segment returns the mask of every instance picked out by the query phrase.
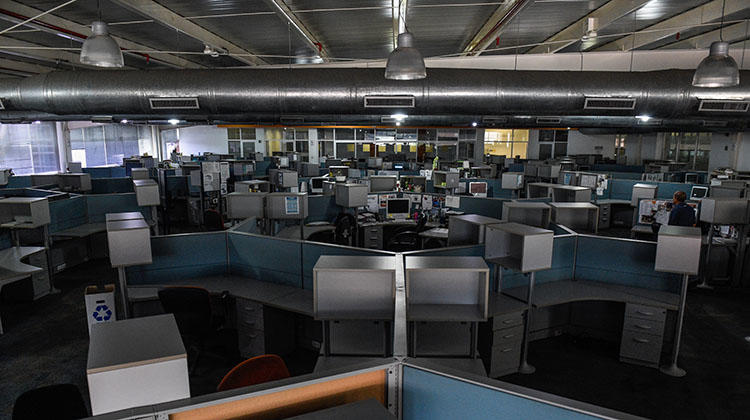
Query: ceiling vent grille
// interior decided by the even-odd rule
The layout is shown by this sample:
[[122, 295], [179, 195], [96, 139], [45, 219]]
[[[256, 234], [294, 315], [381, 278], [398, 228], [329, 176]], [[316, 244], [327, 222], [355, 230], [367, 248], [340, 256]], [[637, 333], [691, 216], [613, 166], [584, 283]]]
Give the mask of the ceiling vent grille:
[[663, 121], [659, 119], [650, 118], [648, 119], [644, 119], [638, 118], [637, 121], [637, 125], [646, 126], [657, 126], [662, 125]]
[[502, 124], [507, 123], [507, 117], [501, 116], [484, 116], [481, 121], [485, 124]]
[[585, 97], [584, 109], [603, 110], [631, 110], [635, 108], [636, 102], [635, 98], [619, 98], [597, 97]]
[[156, 110], [179, 109], [199, 109], [198, 97], [159, 97], [157, 98], [149, 98], [150, 108]]
[[747, 112], [750, 106], [750, 101], [724, 100], [701, 100], [698, 111], [707, 112], [736, 113]]
[[536, 118], [536, 123], [539, 124], [560, 124], [561, 122], [561, 118], [559, 117], [540, 117]]
[[90, 119], [91, 122], [98, 123], [111, 123], [113, 120], [113, 116], [109, 115], [92, 115]]
[[714, 127], [718, 128], [723, 127], [727, 127], [729, 122], [725, 121], [710, 121], [704, 120], [701, 125], [705, 127]]
[[415, 100], [414, 96], [408, 95], [403, 95], [401, 96], [365, 96], [364, 101], [364, 108], [415, 108]]
[[386, 116], [382, 116], [381, 119], [381, 123], [386, 124], [396, 124], [397, 122], [401, 122], [401, 120], [397, 120], [396, 118]]

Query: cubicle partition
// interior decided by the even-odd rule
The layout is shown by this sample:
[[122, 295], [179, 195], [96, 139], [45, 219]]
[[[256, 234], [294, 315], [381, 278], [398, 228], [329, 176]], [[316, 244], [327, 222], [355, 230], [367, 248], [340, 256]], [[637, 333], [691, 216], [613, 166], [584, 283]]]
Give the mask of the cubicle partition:
[[659, 272], [654, 271], [654, 264], [656, 249], [656, 242], [585, 235], [578, 235], [575, 270], [575, 279], [604, 282], [614, 284], [676, 293], [680, 292], [680, 276], [676, 274]]
[[18, 176], [14, 175], [9, 178], [8, 183], [4, 188], [28, 188], [32, 187], [32, 183], [31, 176], [29, 175]]
[[87, 196], [74, 195], [67, 199], [55, 200], [49, 202], [50, 219], [49, 232], [53, 233], [84, 224], [88, 222]]
[[130, 193], [129, 192], [134, 192], [132, 178], [128, 177], [121, 177], [117, 178], [92, 178], [91, 182], [92, 190], [92, 194]]
[[126, 177], [126, 172], [124, 167], [118, 166], [108, 166], [104, 167], [88, 167], [82, 169], [84, 173], [90, 174], [92, 180], [100, 178], [122, 178]]
[[169, 284], [180, 284], [181, 279], [196, 277], [223, 275], [227, 273], [227, 241], [225, 232], [207, 232], [151, 237], [152, 260], [152, 264], [127, 267], [128, 285]]
[[123, 194], [113, 194], [91, 195], [86, 195], [87, 212], [90, 223], [99, 222], [104, 222], [106, 213], [134, 212], [141, 211], [148, 220], [151, 214], [150, 209], [141, 208], [137, 202], [135, 193], [125, 193]]
[[[606, 198], [624, 200], [630, 200], [632, 195], [633, 185], [644, 182], [645, 181], [637, 180], [613, 179], [608, 181], [608, 186], [604, 196], [599, 198]], [[662, 199], [671, 199], [674, 193], [679, 190], [684, 191], [689, 194], [694, 184], [667, 182], [653, 182], [649, 181], [645, 183], [658, 185], [657, 198]]]
[[302, 285], [304, 289], [313, 290], [313, 268], [321, 255], [359, 256], [393, 256], [397, 254], [391, 252], [361, 248], [356, 248], [344, 246], [321, 243], [304, 241], [301, 248], [303, 283]]
[[234, 275], [239, 275], [262, 281], [287, 285], [301, 288], [301, 242], [297, 240], [284, 239], [238, 232], [227, 232], [225, 249], [228, 253], [228, 259], [224, 262], [229, 264], [229, 272]]

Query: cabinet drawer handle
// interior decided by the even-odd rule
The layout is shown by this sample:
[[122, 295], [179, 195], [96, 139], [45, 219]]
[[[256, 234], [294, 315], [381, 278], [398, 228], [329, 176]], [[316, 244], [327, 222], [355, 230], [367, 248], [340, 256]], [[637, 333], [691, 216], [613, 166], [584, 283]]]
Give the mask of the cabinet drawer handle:
[[251, 334], [247, 336], [252, 339], [258, 338], [257, 337], [258, 335], [256, 334]]
[[641, 329], [648, 330], [652, 329], [652, 327], [648, 325], [639, 324], [635, 324], [636, 327]]
[[641, 343], [645, 344], [650, 342], [650, 340], [641, 338], [633, 338], [633, 340], [639, 343]]
[[511, 338], [515, 336], [515, 334], [509, 334], [502, 337], [505, 339]]
[[506, 353], [511, 351], [514, 349], [510, 348], [506, 348], [500, 351], [503, 353]]
[[642, 315], [649, 316], [653, 316], [654, 314], [653, 312], [638, 310], [637, 309], [637, 313]]
[[253, 312], [257, 309], [254, 307], [247, 306], [243, 308], [245, 309], [243, 310]]
[[257, 324], [255, 322], [251, 322], [246, 320], [243, 320], [243, 323], [249, 326], [253, 326]]
[[503, 324], [509, 324], [513, 322], [515, 322], [515, 320], [513, 319], [507, 319], [509, 320], [505, 320], [504, 319]]

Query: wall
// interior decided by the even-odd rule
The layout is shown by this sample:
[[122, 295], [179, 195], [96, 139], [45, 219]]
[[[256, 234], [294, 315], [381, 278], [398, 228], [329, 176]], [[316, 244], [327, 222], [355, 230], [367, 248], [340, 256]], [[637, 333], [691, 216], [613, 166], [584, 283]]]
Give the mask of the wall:
[[[201, 154], [205, 152], [209, 152], [217, 154], [224, 154], [228, 153], [228, 148], [227, 129], [214, 126], [194, 126], [190, 127], [180, 128], [179, 132], [180, 152], [185, 155], [196, 154]], [[256, 138], [262, 141], [256, 140], [255, 150], [265, 154], [265, 144], [263, 135], [264, 129], [256, 129]]]
[[[741, 139], [742, 134], [735, 134], [713, 133], [711, 140], [711, 150], [709, 156], [709, 171], [722, 167], [735, 167], [735, 156], [737, 149], [737, 143], [739, 139]], [[750, 162], [744, 162], [742, 163], [750, 164]]]
[[614, 154], [615, 135], [611, 134], [585, 134], [577, 130], [571, 130], [568, 135], [568, 146], [567, 151], [569, 155], [586, 154], [601, 154], [605, 157], [613, 158]]
[[750, 132], [739, 133], [738, 146], [736, 152], [736, 167], [735, 169], [739, 171], [750, 171]]

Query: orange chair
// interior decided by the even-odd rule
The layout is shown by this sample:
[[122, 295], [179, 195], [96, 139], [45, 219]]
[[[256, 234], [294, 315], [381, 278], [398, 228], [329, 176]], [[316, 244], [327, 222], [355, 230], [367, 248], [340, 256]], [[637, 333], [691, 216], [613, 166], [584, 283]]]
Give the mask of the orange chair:
[[226, 374], [218, 386], [216, 391], [224, 391], [263, 383], [288, 378], [290, 374], [283, 360], [278, 355], [261, 355], [244, 361], [236, 366]]

